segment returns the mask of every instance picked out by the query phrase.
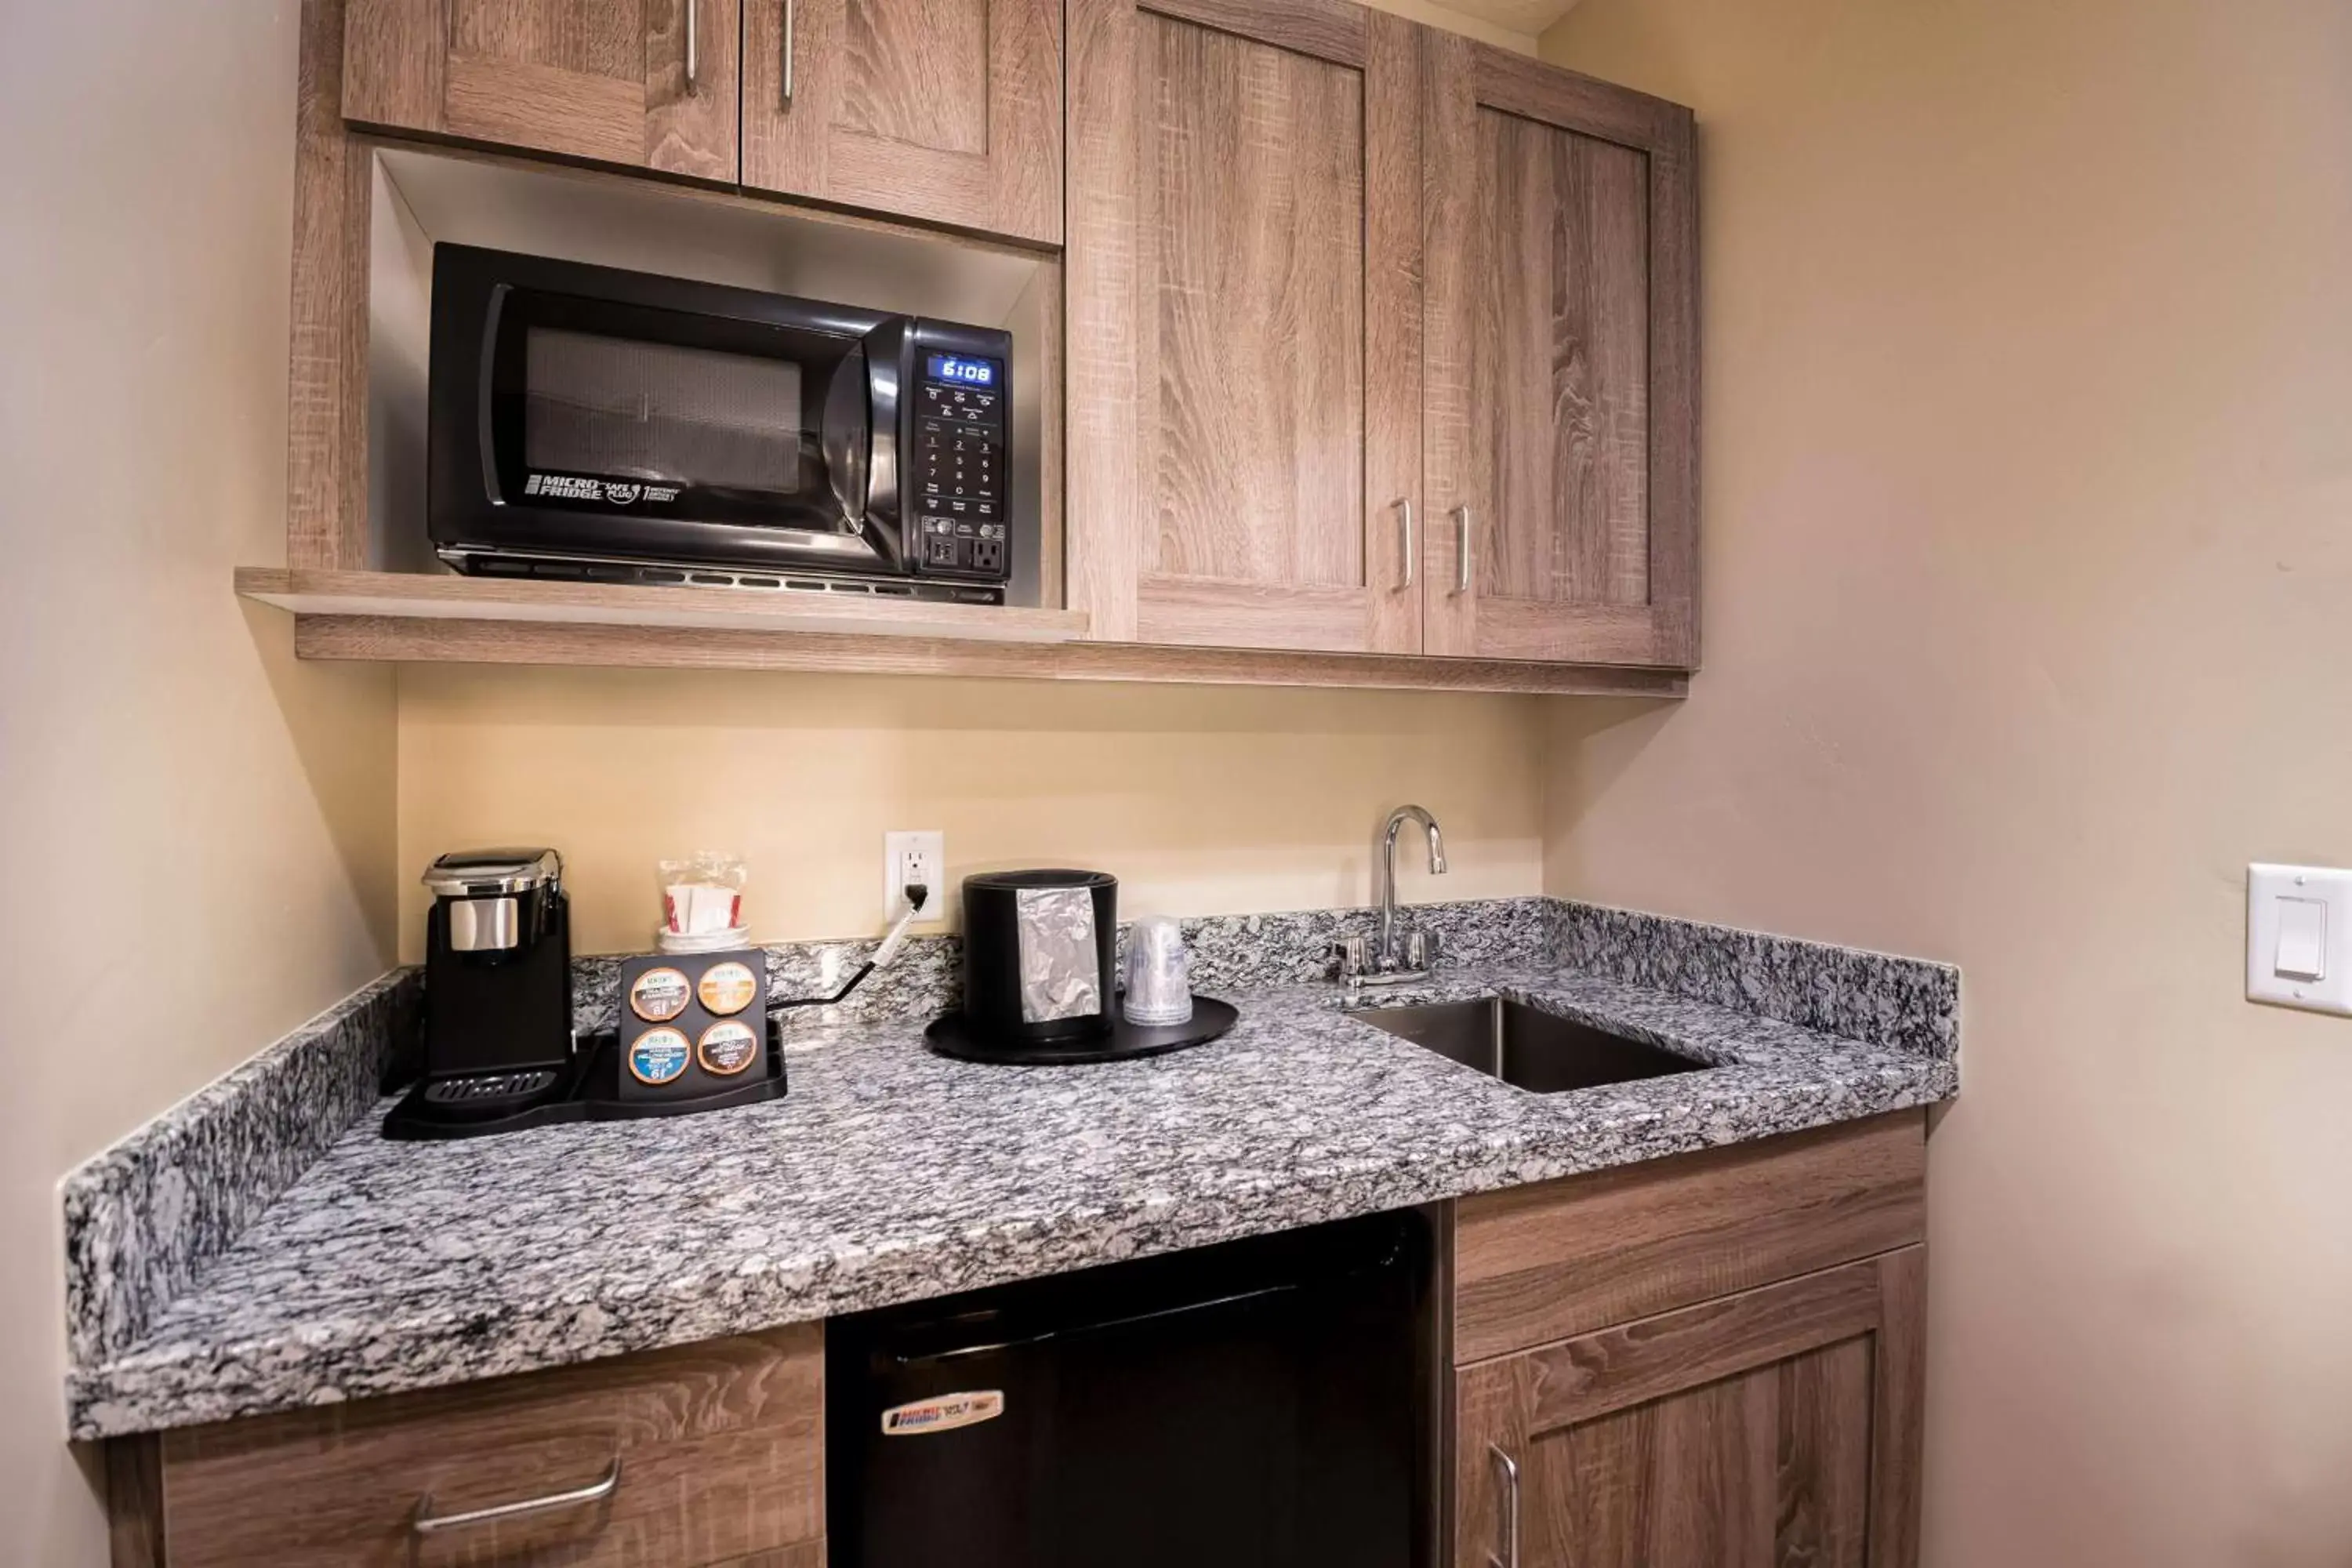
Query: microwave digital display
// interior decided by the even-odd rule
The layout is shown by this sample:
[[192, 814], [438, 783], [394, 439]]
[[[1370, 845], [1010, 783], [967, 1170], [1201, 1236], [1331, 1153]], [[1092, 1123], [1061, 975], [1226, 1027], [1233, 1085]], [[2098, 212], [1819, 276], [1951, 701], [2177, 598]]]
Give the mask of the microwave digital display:
[[927, 375], [930, 380], [980, 386], [992, 386], [996, 383], [998, 368], [993, 361], [933, 354], [927, 358]]

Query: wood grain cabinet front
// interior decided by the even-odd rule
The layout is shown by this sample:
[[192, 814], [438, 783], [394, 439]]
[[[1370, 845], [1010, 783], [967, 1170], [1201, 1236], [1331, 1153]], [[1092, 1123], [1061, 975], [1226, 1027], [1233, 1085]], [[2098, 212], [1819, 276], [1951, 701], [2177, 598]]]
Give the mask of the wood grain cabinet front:
[[1343, 0], [1072, 0], [1069, 572], [1072, 597], [1101, 640], [1354, 653], [1420, 653], [1421, 600], [1410, 551], [1419, 489], [1420, 364], [1417, 79], [1420, 28]]
[[1910, 1568], [1917, 1554], [1925, 1248], [1918, 1246], [1462, 1369], [1455, 1378], [1455, 1563], [1529, 1568]]
[[1432, 515], [1426, 535], [1427, 652], [1457, 657], [1697, 668], [1696, 204], [1691, 113], [1684, 108], [1451, 36], [1429, 33], [1423, 111], [1426, 252], [1424, 477]]
[[1102, 640], [1666, 668], [1696, 667], [1696, 195], [1689, 110], [1339, 0], [1071, 0], [1069, 584]]
[[822, 1327], [805, 1325], [485, 1383], [182, 1429], [110, 1444], [108, 1476], [117, 1568], [390, 1568], [563, 1564], [568, 1568], [824, 1568]]
[[1063, 8], [1058, 0], [745, 0], [742, 184], [749, 187], [1045, 244], [1059, 244], [1063, 235]]
[[1454, 1224], [1452, 1497], [1454, 1563], [1519, 1568], [1912, 1568], [1917, 1554], [1926, 1268], [1924, 1113], [1911, 1111], [1460, 1200]]
[[345, 117], [357, 123], [731, 183], [738, 178], [741, 0], [346, 0], [343, 95]]

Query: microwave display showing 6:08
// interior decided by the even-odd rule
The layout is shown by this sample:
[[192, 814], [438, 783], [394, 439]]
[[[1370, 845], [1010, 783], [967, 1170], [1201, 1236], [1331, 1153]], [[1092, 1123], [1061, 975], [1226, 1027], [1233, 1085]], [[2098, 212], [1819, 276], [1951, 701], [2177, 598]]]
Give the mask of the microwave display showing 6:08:
[[998, 368], [994, 361], [935, 354], [928, 356], [927, 374], [931, 380], [990, 387], [996, 383]]

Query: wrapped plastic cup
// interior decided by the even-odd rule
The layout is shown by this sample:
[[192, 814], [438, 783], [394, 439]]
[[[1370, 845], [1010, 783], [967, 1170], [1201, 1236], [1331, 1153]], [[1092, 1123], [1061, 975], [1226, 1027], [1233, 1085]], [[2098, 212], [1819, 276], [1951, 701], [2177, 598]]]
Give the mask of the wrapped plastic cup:
[[742, 930], [742, 892], [748, 871], [740, 858], [721, 852], [703, 851], [686, 860], [661, 860], [657, 867], [663, 902], [663, 931], [671, 937], [695, 939], [715, 938]]
[[1129, 1023], [1139, 1026], [1160, 1026], [1188, 1023], [1192, 1014], [1188, 959], [1177, 921], [1164, 915], [1138, 919], [1130, 928], [1124, 963], [1125, 995], [1122, 1013]]

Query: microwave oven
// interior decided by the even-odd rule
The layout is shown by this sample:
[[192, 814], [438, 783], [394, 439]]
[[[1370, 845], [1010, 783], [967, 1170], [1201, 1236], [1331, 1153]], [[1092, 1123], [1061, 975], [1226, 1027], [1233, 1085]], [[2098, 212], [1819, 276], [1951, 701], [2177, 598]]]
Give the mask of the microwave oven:
[[1002, 605], [1024, 553], [1034, 574], [1035, 544], [1013, 510], [1009, 333], [708, 283], [444, 243], [434, 250], [427, 420], [427, 531], [439, 559], [467, 574], [870, 594]]

